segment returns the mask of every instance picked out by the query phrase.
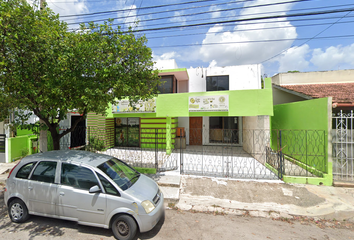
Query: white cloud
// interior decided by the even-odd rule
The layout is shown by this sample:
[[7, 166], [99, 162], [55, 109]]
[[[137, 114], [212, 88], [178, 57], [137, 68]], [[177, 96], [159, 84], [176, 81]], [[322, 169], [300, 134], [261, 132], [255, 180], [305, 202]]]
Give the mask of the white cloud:
[[217, 66], [217, 62], [214, 60], [212, 60], [209, 65], [209, 68]]
[[310, 61], [316, 66], [318, 70], [333, 70], [347, 68], [353, 68], [354, 66], [354, 42], [353, 44], [346, 46], [334, 46], [328, 47], [324, 52], [322, 49], [318, 48], [314, 49], [313, 52], [312, 57]]
[[184, 11], [177, 11], [174, 13], [174, 17], [169, 19], [170, 22], [177, 22], [181, 24], [182, 26], [182, 24], [186, 24], [187, 20], [187, 18], [185, 17], [181, 17], [181, 15], [184, 15]]
[[117, 17], [119, 22], [123, 24], [123, 23], [125, 24], [121, 26], [130, 27], [134, 27], [136, 26], [135, 22], [138, 21], [137, 14], [136, 5], [126, 5], [126, 1], [117, 1], [116, 5], [116, 9], [123, 9], [126, 11], [118, 12], [117, 13]]
[[209, 9], [209, 11], [215, 11], [211, 13], [212, 18], [215, 18], [220, 17], [221, 13], [221, 12], [217, 10], [219, 10], [221, 9], [216, 6], [211, 6]]
[[168, 52], [163, 54], [159, 56], [154, 54], [153, 52], [152, 56], [154, 61], [165, 60], [175, 59], [180, 57], [180, 55], [174, 51], [172, 52]]
[[[73, 0], [61, 0], [60, 3], [56, 3], [51, 1], [47, 1], [48, 7], [52, 9], [56, 14], [57, 12], [60, 16], [63, 15], [72, 15], [86, 13], [88, 12], [88, 9], [85, 3], [85, 1]], [[70, 21], [71, 22], [75, 22], [75, 19], [74, 21], [72, 17]]]
[[[288, 41], [274, 42], [250, 43], [249, 41], [295, 38], [297, 37], [296, 28], [291, 25], [289, 21], [274, 23], [262, 23], [259, 21], [253, 21], [257, 24], [247, 25], [237, 25], [233, 30], [229, 30], [221, 25], [217, 25], [209, 29], [208, 33], [203, 41], [203, 45], [199, 51], [199, 56], [203, 61], [208, 62], [215, 60], [219, 66], [259, 63], [264, 60], [277, 54], [283, 50], [291, 46], [292, 40]], [[240, 19], [258, 16], [266, 16], [263, 12], [282, 11], [283, 15], [291, 8], [292, 4], [282, 4], [266, 7], [247, 8], [241, 12]], [[257, 1], [244, 4], [244, 6], [259, 5], [270, 3], [278, 3], [280, 0], [257, 0]], [[249, 43], [240, 43], [224, 44], [208, 45], [208, 43], [227, 43], [229, 42], [247, 42]], [[287, 27], [285, 28], [263, 29], [264, 28], [269, 28], [271, 27]], [[246, 29], [261, 29], [263, 30], [243, 31]]]
[[298, 71], [302, 71], [306, 70], [309, 66], [309, 61], [306, 60], [306, 56], [310, 53], [310, 47], [306, 44], [300, 47], [294, 47], [289, 49], [278, 58], [276, 59], [278, 60], [280, 65], [278, 71], [280, 72], [284, 72], [297, 70]]

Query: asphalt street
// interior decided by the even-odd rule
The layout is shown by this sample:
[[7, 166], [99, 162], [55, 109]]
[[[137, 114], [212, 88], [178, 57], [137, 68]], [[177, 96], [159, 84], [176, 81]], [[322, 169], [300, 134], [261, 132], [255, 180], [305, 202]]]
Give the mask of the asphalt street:
[[[197, 239], [203, 240], [216, 239], [290, 239], [332, 240], [354, 239], [354, 228], [353, 223], [347, 222], [341, 222], [334, 220], [324, 220], [298, 217], [300, 218], [293, 220], [282, 218], [277, 219], [252, 217], [246, 214], [243, 216], [220, 214], [215, 212], [205, 213], [201, 213], [194, 211], [183, 211], [176, 209], [166, 210], [165, 219], [159, 222], [157, 226], [149, 232], [137, 234], [136, 239], [154, 239], [158, 240], [167, 239], [174, 239], [178, 240]], [[33, 216], [25, 223], [21, 224], [12, 223], [7, 215], [7, 210], [1, 200], [0, 217], [0, 233], [1, 239], [15, 240], [20, 239], [42, 240], [47, 239], [74, 240], [88, 240], [93, 239], [103, 240], [114, 239], [110, 230], [79, 225], [74, 222], [43, 217]]]

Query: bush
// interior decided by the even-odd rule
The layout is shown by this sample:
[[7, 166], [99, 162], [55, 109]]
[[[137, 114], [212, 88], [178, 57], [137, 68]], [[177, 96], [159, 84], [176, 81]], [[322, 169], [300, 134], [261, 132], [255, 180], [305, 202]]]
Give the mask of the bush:
[[87, 145], [89, 151], [101, 151], [105, 149], [105, 145], [103, 140], [101, 140], [98, 138], [94, 137], [90, 137], [89, 140], [89, 142], [88, 147]]

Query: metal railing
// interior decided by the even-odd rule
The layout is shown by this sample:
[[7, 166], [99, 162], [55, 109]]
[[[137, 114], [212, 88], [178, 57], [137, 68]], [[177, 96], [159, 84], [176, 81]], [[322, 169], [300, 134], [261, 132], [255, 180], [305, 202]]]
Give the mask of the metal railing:
[[331, 133], [332, 135], [332, 147], [333, 169], [333, 177], [335, 181], [347, 181], [354, 182], [354, 129], [353, 125], [354, 121], [354, 115], [353, 111], [346, 113], [341, 110], [338, 114], [333, 114], [332, 119], [334, 125]]

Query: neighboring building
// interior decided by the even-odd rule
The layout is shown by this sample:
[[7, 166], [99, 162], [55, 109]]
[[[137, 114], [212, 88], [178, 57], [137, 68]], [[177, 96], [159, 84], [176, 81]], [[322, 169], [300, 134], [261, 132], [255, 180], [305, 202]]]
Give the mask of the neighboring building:
[[311, 72], [281, 73], [272, 77], [273, 89], [273, 101], [274, 105], [311, 99], [327, 97], [332, 97], [333, 111], [335, 114], [341, 110], [347, 112], [354, 109], [354, 69], [349, 70], [326, 71], [316, 72]]
[[[333, 178], [335, 182], [338, 181], [354, 182], [354, 174], [353, 170], [354, 163], [353, 159], [354, 147], [354, 116], [353, 112], [354, 108], [354, 69], [348, 70], [326, 71], [319, 72], [289, 73], [281, 73], [272, 77], [274, 111], [274, 115], [286, 115], [290, 123], [305, 130], [304, 125], [313, 122], [311, 129], [315, 129], [318, 124], [324, 120], [328, 121], [328, 154], [329, 158], [328, 165], [333, 164]], [[303, 108], [303, 112], [299, 112], [300, 116], [295, 116], [289, 117], [289, 109], [297, 103], [312, 99], [318, 99], [322, 98], [329, 98], [329, 105], [315, 105], [311, 108]], [[324, 119], [306, 117], [306, 111], [314, 113], [318, 111], [326, 112]], [[293, 104], [291, 106], [286, 104]]]
[[107, 111], [107, 116], [105, 117], [92, 113], [88, 115], [87, 124], [88, 128], [100, 128], [105, 130], [100, 132], [100, 138], [105, 140], [107, 147], [119, 146], [147, 148], [154, 148], [157, 142], [158, 148], [165, 148], [168, 154], [175, 146], [177, 135], [185, 133], [187, 145], [230, 144], [239, 146], [243, 145], [244, 130], [251, 129], [269, 129], [269, 116], [273, 114], [272, 93], [270, 82], [266, 85], [265, 89], [261, 89], [261, 78], [260, 65], [251, 65], [204, 68], [179, 68], [174, 60], [158, 61], [155, 66], [159, 69], [159, 75], [163, 84], [158, 87], [159, 93], [156, 98], [130, 106], [128, 101], [124, 100]]

